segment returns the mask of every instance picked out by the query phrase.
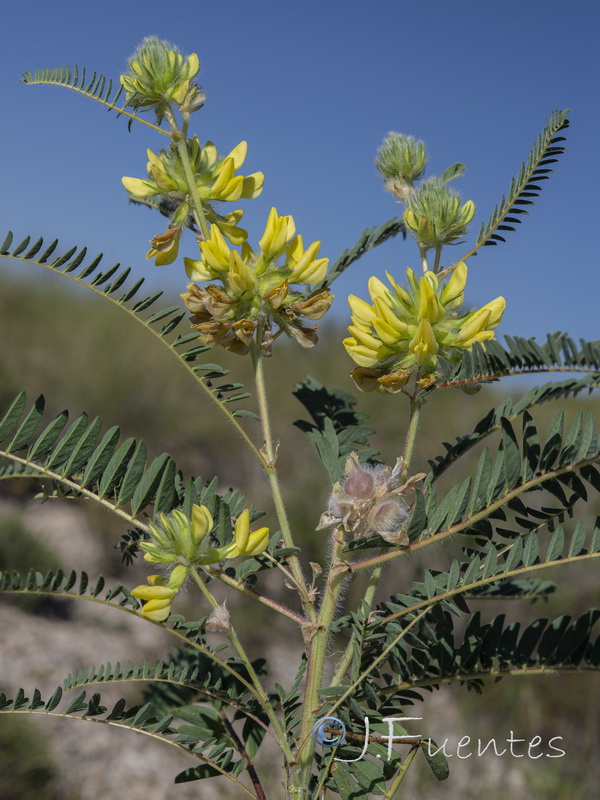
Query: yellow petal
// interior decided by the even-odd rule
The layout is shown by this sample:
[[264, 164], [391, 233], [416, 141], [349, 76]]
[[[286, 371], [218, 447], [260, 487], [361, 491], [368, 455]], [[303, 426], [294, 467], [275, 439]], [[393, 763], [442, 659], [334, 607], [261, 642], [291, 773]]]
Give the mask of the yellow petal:
[[437, 342], [431, 325], [427, 319], [422, 319], [412, 340], [409, 345], [409, 351], [414, 354], [417, 364], [420, 365], [425, 361], [425, 359], [434, 355], [438, 352], [439, 346]]
[[212, 196], [217, 197], [225, 188], [232, 179], [234, 175], [234, 163], [232, 158], [226, 158], [220, 168], [217, 179], [212, 186]]
[[254, 556], [264, 552], [269, 542], [269, 528], [264, 527], [252, 532], [249, 536], [248, 541], [244, 555]]
[[204, 162], [209, 169], [217, 162], [218, 154], [216, 146], [210, 141], [207, 141], [202, 149], [202, 157]]
[[237, 519], [235, 524], [235, 528], [234, 532], [235, 536], [235, 544], [240, 553], [244, 553], [249, 537], [249, 532], [250, 518], [248, 509], [244, 509]]
[[247, 153], [248, 146], [246, 141], [242, 141], [225, 157], [233, 159], [234, 169], [238, 171], [243, 164], [245, 160]]
[[197, 544], [201, 542], [204, 537], [211, 531], [214, 526], [213, 518], [206, 506], [194, 504], [192, 508], [192, 531], [194, 540]]
[[442, 289], [440, 296], [441, 303], [446, 305], [462, 297], [466, 285], [468, 273], [467, 265], [463, 261], [459, 261], [456, 265], [449, 280]]
[[246, 199], [253, 199], [260, 195], [262, 191], [264, 183], [264, 174], [261, 172], [256, 172], [243, 178], [243, 184], [241, 196]]
[[134, 588], [131, 593], [135, 597], [139, 599], [146, 600], [159, 599], [157, 600], [170, 599], [176, 594], [176, 590], [173, 589], [166, 586], [154, 585], [141, 585]]
[[219, 275], [201, 260], [195, 260], [185, 257], [184, 260], [185, 270], [188, 277], [191, 281], [200, 281], [211, 280]]
[[359, 322], [368, 326], [376, 315], [375, 311], [372, 306], [365, 301], [353, 295], [348, 296], [348, 301], [352, 313], [358, 322]]
[[377, 297], [382, 297], [386, 299], [390, 298], [390, 291], [381, 280], [374, 276], [372, 276], [368, 282], [368, 290], [372, 300], [374, 301]]
[[374, 367], [380, 360], [377, 354], [374, 353], [372, 349], [368, 348], [363, 345], [358, 344], [354, 338], [347, 338], [343, 340], [343, 345], [350, 356], [360, 367]]
[[123, 177], [121, 181], [125, 189], [131, 194], [137, 197], [148, 197], [156, 195], [160, 193], [157, 185], [153, 182], [130, 177]]
[[170, 614], [171, 608], [171, 600], [149, 600], [143, 607], [141, 613], [146, 618], [156, 622], [162, 622], [167, 620]]

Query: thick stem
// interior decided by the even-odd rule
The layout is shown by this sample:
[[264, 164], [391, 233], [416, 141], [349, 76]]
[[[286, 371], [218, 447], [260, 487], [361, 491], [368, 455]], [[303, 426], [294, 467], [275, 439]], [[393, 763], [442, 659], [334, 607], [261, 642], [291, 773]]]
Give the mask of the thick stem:
[[323, 684], [323, 676], [331, 628], [343, 582], [348, 572], [342, 557], [344, 541], [338, 530], [333, 533], [334, 544], [330, 570], [317, 623], [317, 629], [312, 638], [308, 661], [303, 712], [299, 740], [297, 781], [294, 786], [307, 789], [310, 777], [315, 743], [311, 735], [315, 715], [320, 703], [319, 692]]
[[441, 256], [442, 246], [441, 244], [437, 244], [435, 250], [435, 259], [433, 269], [433, 271], [437, 273], [439, 268]]
[[[381, 576], [383, 568], [383, 565], [378, 565], [372, 572], [369, 578], [369, 582], [366, 590], [364, 598], [361, 604], [365, 617], [363, 625], [367, 624], [369, 612], [372, 606], [377, 586]], [[339, 685], [342, 681], [347, 670], [352, 662], [354, 651], [353, 645], [357, 634], [354, 632], [348, 643], [332, 680], [332, 686]]]
[[410, 403], [410, 419], [405, 441], [403, 456], [403, 465], [400, 478], [402, 482], [407, 478], [409, 471], [415, 444], [419, 421], [420, 414], [423, 403], [412, 396]]

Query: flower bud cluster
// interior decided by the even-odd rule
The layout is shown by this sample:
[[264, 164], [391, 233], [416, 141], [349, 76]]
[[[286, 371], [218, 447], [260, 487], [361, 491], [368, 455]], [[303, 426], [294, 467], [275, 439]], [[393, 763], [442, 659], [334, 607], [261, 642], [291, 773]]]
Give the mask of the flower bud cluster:
[[[243, 166], [247, 153], [247, 143], [243, 141], [224, 157], [220, 157], [214, 144], [208, 141], [202, 148], [196, 135], [187, 144], [196, 189], [208, 221], [217, 226], [221, 233], [233, 244], [240, 245], [247, 237], [247, 232], [238, 225], [244, 212], [239, 209], [224, 216], [217, 213], [212, 206], [213, 201], [235, 202], [240, 199], [253, 199], [261, 193], [265, 178], [261, 171], [247, 176], [235, 174]], [[147, 150], [148, 159], [147, 168], [149, 180], [127, 177], [122, 178], [123, 185], [132, 199], [168, 198], [175, 202], [177, 207], [166, 233], [158, 235], [151, 240], [152, 247], [146, 257], [156, 259], [156, 265], [170, 264], [177, 258], [179, 238], [182, 228], [191, 210], [189, 183], [177, 148], [173, 143], [169, 151], [161, 150], [159, 155]]]
[[414, 181], [418, 180], [422, 177], [428, 160], [428, 156], [424, 142], [396, 132], [390, 132], [385, 138], [377, 152], [376, 167], [384, 179], [384, 183], [386, 190], [393, 194], [400, 200], [405, 201], [411, 193]]
[[427, 150], [423, 142], [402, 134], [391, 132], [386, 137], [377, 152], [376, 165], [384, 180], [385, 188], [407, 206], [404, 216], [404, 223], [418, 243], [424, 253], [430, 248], [452, 243], [465, 234], [468, 223], [474, 218], [475, 206], [471, 200], [462, 204], [459, 193], [449, 188], [447, 183], [465, 172], [463, 163], [457, 162], [443, 172], [441, 176], [426, 179], [416, 188], [415, 182], [423, 177], [428, 159]]
[[246, 353], [260, 322], [262, 333], [261, 345], [267, 346], [272, 338], [271, 327], [273, 323], [305, 347], [311, 347], [316, 341], [315, 328], [306, 327], [298, 319], [303, 316], [313, 320], [320, 319], [330, 307], [333, 297], [327, 290], [311, 291], [294, 289], [293, 284], [303, 284], [308, 287], [321, 282], [327, 272], [328, 258], [319, 258], [320, 242], [316, 241], [305, 248], [301, 234], [296, 236], [296, 227], [292, 216], [281, 216], [272, 207], [256, 253], [245, 241], [240, 251], [230, 248], [217, 225], [212, 225], [210, 239], [200, 242], [200, 260], [184, 259], [188, 277], [193, 281], [219, 280], [221, 285], [212, 284], [202, 288], [191, 282], [182, 298], [192, 314], [193, 327], [199, 331], [201, 342], [211, 345], [219, 344], [236, 353]]
[[186, 58], [179, 50], [168, 43], [155, 37], [149, 37], [142, 42], [128, 62], [128, 71], [119, 77], [121, 84], [125, 90], [127, 105], [138, 110], [154, 109], [159, 124], [172, 103], [177, 105], [183, 113], [191, 113], [203, 105], [205, 96], [201, 89], [191, 82], [201, 68], [198, 57], [195, 53]]
[[383, 465], [370, 466], [360, 463], [357, 454], [353, 451], [346, 461], [343, 480], [334, 485], [327, 510], [321, 516], [317, 530], [334, 525], [341, 526], [356, 539], [365, 537], [375, 533], [391, 544], [407, 545], [406, 523], [409, 517], [409, 508], [401, 496], [410, 492], [416, 482], [425, 477], [424, 473], [413, 476], [401, 486], [400, 481], [403, 459], [399, 458], [393, 469]]
[[408, 199], [403, 221], [425, 249], [451, 243], [465, 234], [468, 223], [473, 219], [475, 212], [475, 204], [471, 201], [461, 204], [460, 194], [446, 185], [440, 178], [433, 177], [424, 181]]
[[506, 304], [503, 297], [499, 297], [479, 309], [460, 314], [456, 311], [463, 303], [468, 271], [465, 262], [459, 262], [448, 280], [441, 284], [436, 274], [428, 270], [419, 280], [411, 269], [407, 269], [408, 287], [401, 286], [387, 273], [392, 290], [373, 276], [368, 282], [372, 304], [352, 295], [348, 298], [353, 315], [348, 331], [352, 335], [344, 340], [344, 345], [351, 358], [360, 366], [351, 373], [359, 388], [364, 391], [375, 390], [386, 393], [393, 393], [401, 390], [415, 368], [420, 376], [435, 375], [438, 357], [457, 362], [462, 351], [470, 349], [474, 343], [494, 338], [494, 330], [500, 323]]
[[184, 582], [190, 569], [217, 563], [226, 559], [242, 556], [256, 556], [265, 551], [269, 541], [269, 530], [266, 526], [254, 531], [250, 531], [250, 514], [246, 508], [235, 521], [233, 542], [218, 548], [208, 546], [208, 534], [214, 529], [214, 520], [207, 507], [202, 505], [193, 505], [191, 521], [183, 512], [176, 510], [168, 514], [159, 514], [157, 522], [150, 524], [150, 539], [139, 546], [145, 551], [144, 560], [154, 564], [170, 565], [172, 569], [168, 578], [158, 575], [148, 576], [148, 585], [137, 586], [132, 592], [133, 596], [146, 601], [142, 609], [142, 615], [155, 621], [164, 621], [169, 617], [172, 601]]

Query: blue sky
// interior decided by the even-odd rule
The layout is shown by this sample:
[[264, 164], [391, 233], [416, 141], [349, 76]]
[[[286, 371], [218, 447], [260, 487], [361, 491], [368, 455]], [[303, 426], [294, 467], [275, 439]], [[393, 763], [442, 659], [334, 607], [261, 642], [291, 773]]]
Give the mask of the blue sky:
[[[293, 214], [305, 241], [322, 240], [322, 254], [334, 258], [368, 226], [379, 225], [401, 211], [384, 191], [374, 166], [375, 150], [388, 130], [397, 130], [425, 140], [431, 153], [429, 175], [460, 159], [468, 165], [467, 175], [453, 185], [478, 206], [468, 243], [505, 191], [553, 108], [572, 108], [566, 152], [524, 224], [502, 246], [485, 248], [471, 263], [468, 300], [477, 305], [503, 294], [508, 304], [501, 333], [541, 337], [557, 328], [588, 339], [598, 338], [597, 298], [600, 287], [594, 231], [598, 230], [598, 49], [599, 5], [582, 0], [569, 3], [465, 0], [369, 0], [281, 2], [242, 0], [177, 4], [109, 0], [97, 5], [61, 1], [14, 4], [4, 11], [0, 78], [5, 120], [0, 130], [3, 157], [2, 229], [59, 239], [63, 245], [87, 245], [91, 255], [104, 251], [107, 265], [118, 261], [172, 291], [184, 289], [185, 275], [178, 265], [160, 268], [144, 260], [149, 238], [162, 230], [163, 218], [127, 204], [120, 182], [121, 175], [145, 177], [146, 147], [158, 150], [167, 140], [141, 125], [128, 134], [126, 123], [73, 92], [55, 87], [30, 87], [17, 82], [23, 71], [75, 63], [117, 79], [133, 49], [145, 35], [155, 34], [199, 55], [202, 65], [200, 80], [209, 98], [194, 119], [201, 140], [212, 139], [223, 154], [244, 138], [250, 143], [246, 171], [262, 170], [267, 178], [261, 198], [244, 204], [251, 241], [260, 238], [269, 207]], [[346, 318], [348, 292], [365, 296], [368, 277], [389, 271], [401, 276], [408, 265], [418, 265], [415, 242], [396, 239], [366, 257], [337, 282], [334, 314]], [[197, 255], [191, 235], [182, 254]], [[461, 248], [453, 248], [445, 258], [455, 260]], [[22, 267], [32, 282], [40, 274]]]

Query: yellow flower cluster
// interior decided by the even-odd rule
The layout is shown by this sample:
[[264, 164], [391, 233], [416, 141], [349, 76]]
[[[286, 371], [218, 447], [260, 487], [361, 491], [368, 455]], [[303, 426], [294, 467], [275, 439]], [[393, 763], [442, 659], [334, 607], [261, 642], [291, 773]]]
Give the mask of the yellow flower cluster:
[[272, 322], [306, 347], [315, 344], [314, 328], [307, 328], [297, 321], [300, 315], [313, 320], [319, 319], [329, 308], [333, 299], [327, 289], [305, 294], [291, 288], [292, 284], [314, 285], [324, 280], [329, 259], [318, 257], [321, 242], [315, 241], [305, 249], [301, 234], [296, 236], [296, 227], [292, 216], [280, 216], [276, 209], [272, 207], [256, 254], [245, 241], [240, 252], [228, 245], [218, 225], [212, 225], [210, 239], [200, 242], [200, 260], [184, 259], [187, 274], [191, 281], [219, 280], [223, 286], [209, 285], [203, 290], [193, 282], [182, 296], [187, 307], [193, 314], [193, 326], [200, 332], [201, 340], [209, 345], [220, 344], [235, 352], [247, 352], [260, 318], [263, 325], [263, 344], [268, 344], [272, 336], [270, 329]]
[[[247, 153], [247, 142], [241, 142], [225, 158], [220, 158], [214, 144], [208, 141], [203, 148], [195, 135], [187, 144], [193, 170], [195, 186], [208, 220], [217, 226], [223, 234], [235, 245], [241, 244], [247, 237], [247, 232], [238, 226], [244, 211], [238, 210], [224, 216], [217, 214], [210, 204], [214, 201], [235, 202], [241, 198], [253, 199], [261, 193], [265, 177], [261, 171], [244, 177], [235, 173], [243, 166]], [[168, 152], [163, 150], [156, 154], [149, 150], [147, 168], [149, 180], [123, 176], [122, 183], [133, 199], [169, 198], [178, 205], [167, 232], [154, 237], [151, 248], [146, 257], [156, 258], [156, 265], [170, 264], [177, 258], [179, 237], [183, 226], [190, 212], [189, 184], [177, 149], [173, 144]]]
[[353, 374], [355, 382], [364, 391], [398, 392], [416, 367], [419, 375], [434, 374], [438, 357], [456, 361], [461, 350], [470, 349], [474, 343], [494, 338], [494, 330], [500, 323], [506, 304], [503, 297], [499, 297], [479, 309], [460, 314], [455, 311], [463, 304], [468, 271], [465, 262], [459, 262], [448, 281], [441, 285], [436, 274], [429, 270], [418, 280], [411, 268], [407, 269], [408, 288], [401, 286], [387, 273], [392, 290], [373, 276], [368, 283], [372, 304], [352, 295], [348, 300], [353, 313], [352, 324], [348, 329], [351, 336], [343, 341], [346, 350], [359, 367]]
[[174, 565], [169, 578], [155, 574], [148, 577], [148, 583], [134, 588], [131, 595], [145, 601], [141, 614], [152, 621], [165, 621], [170, 613], [172, 601], [184, 582], [190, 569], [200, 566], [213, 564], [231, 558], [242, 556], [256, 556], [265, 551], [269, 541], [269, 528], [263, 527], [251, 532], [249, 511], [245, 509], [237, 518], [234, 528], [234, 539], [230, 544], [217, 548], [203, 546], [204, 541], [214, 527], [213, 517], [205, 505], [193, 505], [191, 521], [183, 512], [176, 510], [168, 515], [160, 513], [157, 524], [150, 524], [151, 539], [139, 545], [145, 551], [144, 560], [154, 564]]

